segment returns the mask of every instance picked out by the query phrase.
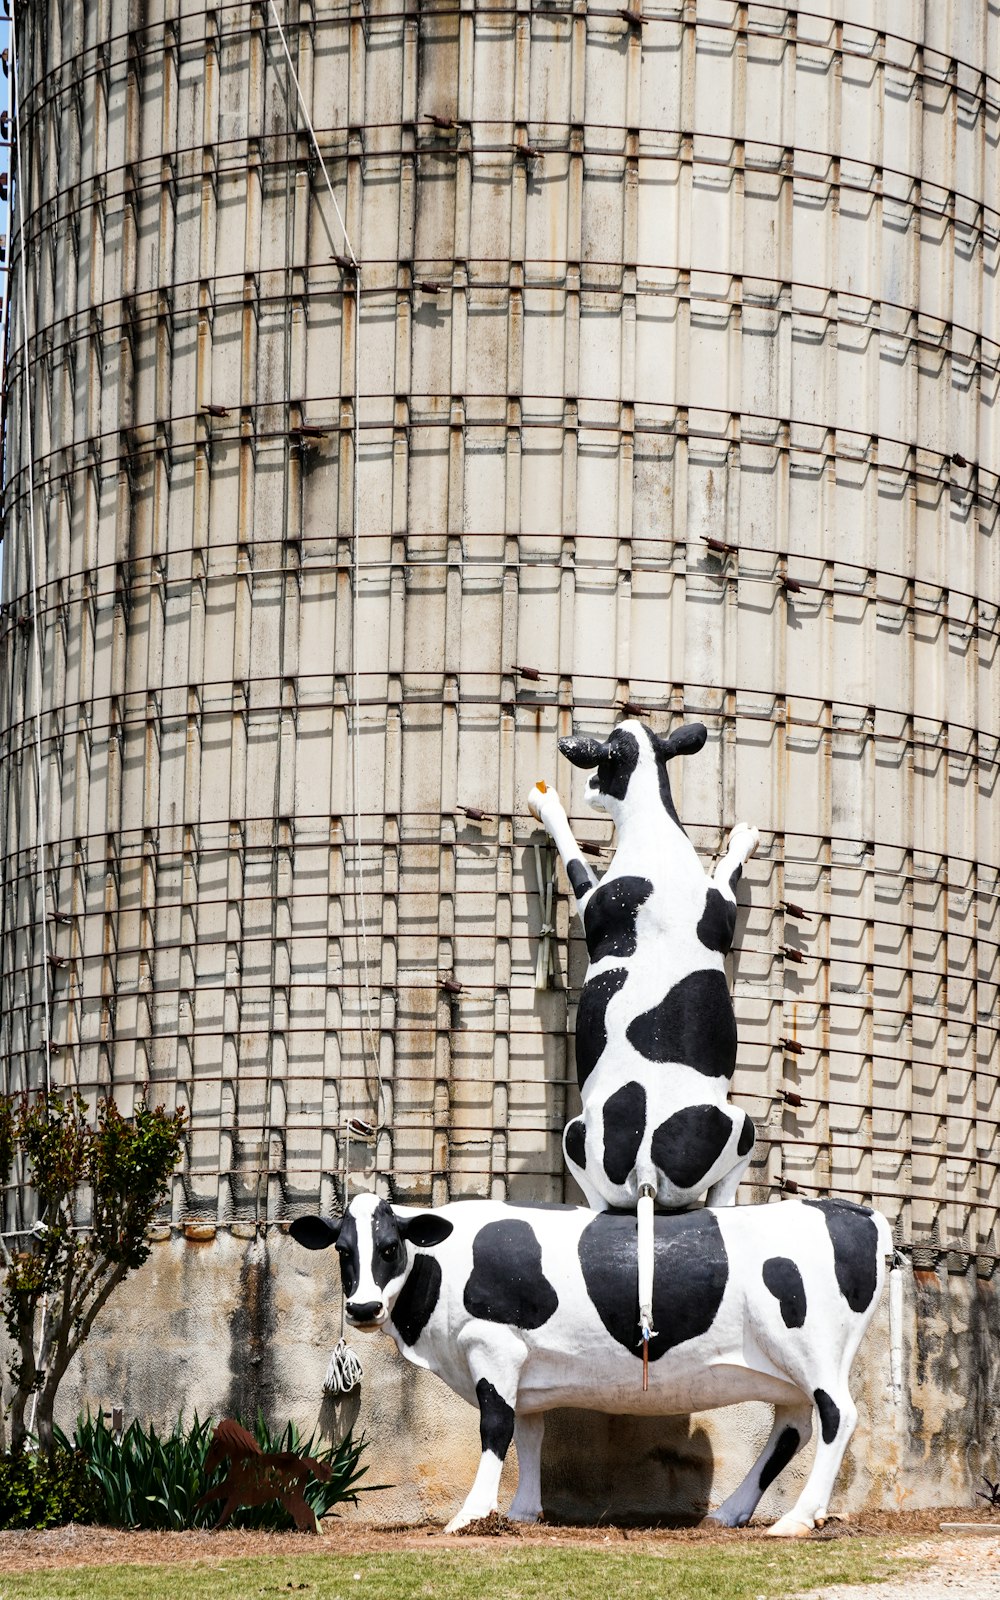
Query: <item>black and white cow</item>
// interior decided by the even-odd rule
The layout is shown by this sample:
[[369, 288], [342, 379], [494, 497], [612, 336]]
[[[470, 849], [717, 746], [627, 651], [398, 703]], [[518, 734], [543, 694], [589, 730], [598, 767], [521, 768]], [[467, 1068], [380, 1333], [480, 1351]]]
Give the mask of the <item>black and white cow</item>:
[[772, 1205], [703, 1209], [655, 1218], [656, 1283], [648, 1392], [635, 1383], [640, 1354], [635, 1217], [571, 1207], [522, 1207], [489, 1201], [459, 1201], [430, 1212], [392, 1206], [370, 1194], [354, 1197], [342, 1219], [302, 1217], [291, 1224], [292, 1237], [310, 1249], [338, 1248], [347, 1321], [359, 1329], [388, 1331], [407, 1360], [432, 1371], [480, 1412], [482, 1458], [472, 1489], [448, 1528], [452, 1531], [495, 1509], [502, 1465], [512, 1439], [517, 1445], [519, 1478], [510, 1516], [533, 1521], [541, 1514], [540, 1462], [545, 1410], [573, 1406], [615, 1413], [671, 1415], [759, 1399], [775, 1404], [774, 1425], [765, 1447], [741, 1484], [712, 1515], [725, 1526], [745, 1525], [767, 1488], [810, 1438], [814, 1412], [820, 1425], [814, 1466], [796, 1503], [769, 1531], [779, 1535], [805, 1535], [824, 1515], [857, 1414], [847, 1385], [852, 1362], [877, 1306], [892, 1245], [889, 1226], [880, 1214], [842, 1200], [784, 1201]]
[[635, 1209], [644, 1188], [661, 1208], [683, 1209], [706, 1195], [708, 1205], [731, 1204], [756, 1142], [752, 1121], [726, 1099], [736, 1060], [736, 1022], [724, 966], [736, 926], [736, 885], [760, 838], [755, 827], [737, 825], [711, 877], [707, 877], [673, 806], [667, 767], [673, 756], [700, 750], [707, 736], [703, 723], [685, 724], [662, 738], [632, 718], [617, 725], [606, 742], [583, 735], [560, 739], [559, 749], [574, 765], [592, 770], [586, 789], [587, 802], [612, 816], [618, 833], [613, 860], [600, 882], [582, 856], [559, 796], [552, 788], [534, 787], [527, 806], [550, 834], [564, 862], [584, 925], [590, 959], [576, 1020], [576, 1063], [583, 1108], [564, 1130], [564, 1157], [592, 1209]]

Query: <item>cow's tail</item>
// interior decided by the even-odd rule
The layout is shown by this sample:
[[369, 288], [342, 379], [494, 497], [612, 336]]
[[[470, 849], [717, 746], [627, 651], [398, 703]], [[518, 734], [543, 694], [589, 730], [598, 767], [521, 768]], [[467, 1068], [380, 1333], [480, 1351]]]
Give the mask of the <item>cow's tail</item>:
[[638, 1297], [640, 1326], [643, 1344], [643, 1389], [648, 1389], [648, 1344], [655, 1331], [652, 1324], [653, 1281], [654, 1265], [654, 1201], [656, 1190], [652, 1184], [642, 1183], [639, 1188], [637, 1212]]

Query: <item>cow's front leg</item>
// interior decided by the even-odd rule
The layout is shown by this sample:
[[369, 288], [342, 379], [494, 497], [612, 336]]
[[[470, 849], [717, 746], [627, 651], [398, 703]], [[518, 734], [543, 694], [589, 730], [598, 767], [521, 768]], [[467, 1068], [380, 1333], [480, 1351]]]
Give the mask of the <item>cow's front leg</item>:
[[516, 1400], [520, 1372], [527, 1355], [526, 1347], [509, 1328], [476, 1323], [469, 1326], [458, 1336], [458, 1348], [467, 1361], [480, 1412], [481, 1461], [472, 1487], [461, 1509], [446, 1527], [445, 1532], [453, 1532], [497, 1509], [497, 1499], [502, 1467], [514, 1433]]
[[544, 1432], [544, 1415], [540, 1413], [518, 1415], [515, 1420], [514, 1439], [518, 1462], [518, 1483], [509, 1514], [513, 1521], [537, 1522], [542, 1516], [541, 1489], [541, 1455]]
[[538, 820], [550, 835], [563, 862], [581, 913], [598, 880], [590, 866], [584, 861], [579, 847], [572, 832], [566, 812], [556, 791], [550, 787], [542, 789], [536, 786], [529, 795], [527, 802], [529, 812]]
[[735, 901], [735, 892], [747, 860], [752, 856], [758, 847], [760, 835], [757, 828], [745, 823], [739, 823], [731, 831], [724, 854], [717, 863], [713, 873], [714, 885], [729, 899]]

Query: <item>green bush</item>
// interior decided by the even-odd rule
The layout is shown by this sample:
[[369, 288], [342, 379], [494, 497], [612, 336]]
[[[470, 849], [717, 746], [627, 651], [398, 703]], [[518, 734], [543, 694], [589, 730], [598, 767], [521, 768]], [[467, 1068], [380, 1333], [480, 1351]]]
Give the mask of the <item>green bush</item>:
[[14, 1456], [0, 1456], [0, 1528], [22, 1528], [43, 1529], [71, 1522], [89, 1523], [100, 1519], [101, 1497], [98, 1487], [90, 1473], [87, 1460], [77, 1451], [59, 1447], [51, 1461], [35, 1453], [22, 1452]]
[[[120, 1526], [151, 1529], [211, 1528], [221, 1512], [220, 1500], [197, 1506], [200, 1496], [223, 1479], [225, 1469], [206, 1477], [205, 1463], [215, 1423], [195, 1417], [189, 1426], [180, 1417], [170, 1434], [160, 1437], [152, 1426], [145, 1427], [136, 1419], [119, 1439], [101, 1415], [78, 1418], [72, 1440], [57, 1430], [57, 1441], [64, 1456], [74, 1451], [84, 1461], [96, 1493], [96, 1520]], [[338, 1447], [322, 1449], [314, 1433], [304, 1442], [292, 1422], [272, 1436], [260, 1414], [250, 1430], [265, 1453], [284, 1451], [315, 1458], [332, 1468], [327, 1483], [312, 1477], [305, 1486], [304, 1495], [319, 1518], [332, 1513], [337, 1504], [356, 1501], [362, 1491], [382, 1485], [359, 1485], [368, 1468], [360, 1463], [369, 1442], [363, 1437], [355, 1441], [350, 1433]], [[231, 1520], [231, 1526], [278, 1531], [295, 1525], [277, 1500], [263, 1506], [238, 1511]]]

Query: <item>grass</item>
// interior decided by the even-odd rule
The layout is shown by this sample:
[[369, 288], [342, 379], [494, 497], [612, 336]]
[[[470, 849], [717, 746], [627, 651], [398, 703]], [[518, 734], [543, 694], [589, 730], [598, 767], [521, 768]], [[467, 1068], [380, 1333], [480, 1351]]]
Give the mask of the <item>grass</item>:
[[662, 1544], [654, 1549], [607, 1550], [539, 1547], [401, 1552], [373, 1555], [314, 1554], [151, 1566], [106, 1566], [0, 1576], [0, 1600], [255, 1600], [259, 1597], [300, 1593], [308, 1600], [478, 1600], [485, 1594], [503, 1595], [504, 1600], [642, 1600], [757, 1600], [793, 1596], [822, 1584], [876, 1582], [914, 1569], [923, 1563], [891, 1557], [897, 1539], [844, 1539], [830, 1542], [774, 1546], [762, 1542], [730, 1548]]

